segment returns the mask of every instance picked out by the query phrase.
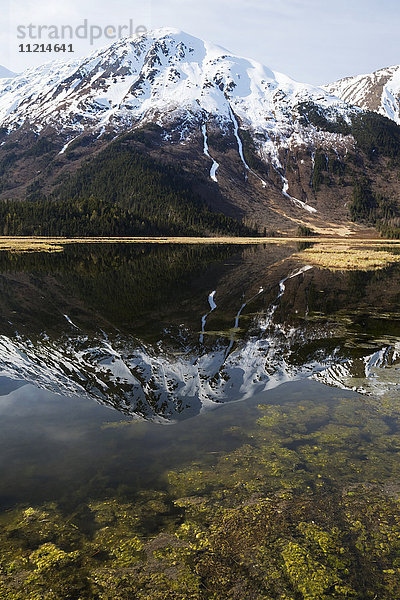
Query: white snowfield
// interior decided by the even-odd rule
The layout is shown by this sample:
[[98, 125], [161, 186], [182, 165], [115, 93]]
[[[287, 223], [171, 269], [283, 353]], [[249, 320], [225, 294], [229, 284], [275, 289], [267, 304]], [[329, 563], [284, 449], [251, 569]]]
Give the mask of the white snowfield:
[[372, 73], [345, 78], [324, 86], [325, 90], [339, 97], [343, 100], [354, 105], [358, 106], [363, 109], [372, 110], [391, 119], [400, 125], [400, 65], [396, 65], [378, 70]]

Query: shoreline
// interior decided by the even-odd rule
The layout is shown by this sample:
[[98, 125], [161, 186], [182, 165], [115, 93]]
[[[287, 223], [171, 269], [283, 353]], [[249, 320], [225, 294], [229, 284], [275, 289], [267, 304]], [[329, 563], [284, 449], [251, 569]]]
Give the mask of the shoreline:
[[103, 236], [89, 237], [56, 237], [34, 236], [0, 236], [0, 250], [6, 247], [36, 246], [47, 244], [51, 245], [56, 244], [62, 245], [73, 244], [114, 243], [126, 243], [139, 244], [144, 243], [167, 244], [234, 244], [238, 245], [261, 244], [268, 243], [272, 244], [293, 243], [323, 243], [347, 245], [351, 244], [374, 245], [400, 244], [400, 239], [370, 238], [316, 236], [304, 237], [227, 237], [229, 236], [207, 237], [169, 236], [127, 237], [107, 237]]
[[[342, 255], [345, 253], [353, 255], [351, 263], [356, 264], [356, 255], [363, 249], [364, 255], [367, 248], [371, 249], [390, 248], [400, 248], [400, 240], [389, 240], [378, 238], [342, 238], [320, 237], [256, 237], [209, 237], [205, 238], [195, 237], [160, 236], [148, 237], [89, 237], [85, 238], [49, 237], [24, 237], [0, 237], [0, 251], [18, 254], [43, 252], [50, 254], [63, 252], [68, 245], [107, 245], [114, 244], [137, 245], [143, 244], [162, 245], [210, 245], [263, 246], [296, 245], [298, 253], [306, 248], [314, 247], [314, 254], [322, 252], [324, 247], [328, 247], [332, 259], [332, 251]], [[317, 257], [318, 264], [321, 257]], [[304, 244], [303, 248], [298, 246]]]

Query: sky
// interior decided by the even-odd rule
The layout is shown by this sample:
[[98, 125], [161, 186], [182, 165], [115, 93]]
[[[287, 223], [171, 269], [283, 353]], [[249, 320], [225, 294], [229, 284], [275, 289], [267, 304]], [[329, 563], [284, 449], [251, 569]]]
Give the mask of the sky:
[[[118, 28], [122, 27], [121, 34], [166, 26], [177, 28], [222, 46], [237, 54], [257, 60], [272, 69], [286, 74], [299, 81], [320, 85], [346, 76], [371, 72], [379, 68], [400, 63], [400, 1], [394, 0], [165, 0], [0, 0], [0, 5], [7, 17], [0, 22], [0, 65], [19, 73], [26, 68], [56, 59], [67, 59], [86, 55], [95, 49], [111, 43], [114, 35], [119, 38]], [[31, 50], [34, 44], [53, 44], [51, 52], [27, 52], [26, 44], [31, 44]], [[73, 53], [54, 52], [54, 43], [72, 45]], [[65, 27], [66, 39], [57, 39], [61, 34], [61, 26]], [[39, 40], [39, 26], [43, 26]], [[69, 39], [71, 28], [74, 38]], [[81, 37], [76, 37], [76, 27]], [[94, 39], [90, 40], [91, 29]]]

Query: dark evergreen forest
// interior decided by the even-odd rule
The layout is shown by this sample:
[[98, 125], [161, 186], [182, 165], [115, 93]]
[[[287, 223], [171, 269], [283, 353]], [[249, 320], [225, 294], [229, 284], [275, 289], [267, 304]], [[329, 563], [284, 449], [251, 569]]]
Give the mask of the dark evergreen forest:
[[122, 136], [94, 158], [82, 165], [74, 175], [61, 181], [55, 191], [48, 195], [43, 192], [42, 182], [31, 185], [23, 202], [10, 200], [0, 203], [0, 235], [94, 236], [184, 235], [193, 236], [224, 234], [235, 235], [254, 235], [255, 231], [236, 220], [221, 213], [213, 212], [200, 196], [193, 192], [193, 181], [182, 169], [156, 160], [138, 151], [128, 135]]

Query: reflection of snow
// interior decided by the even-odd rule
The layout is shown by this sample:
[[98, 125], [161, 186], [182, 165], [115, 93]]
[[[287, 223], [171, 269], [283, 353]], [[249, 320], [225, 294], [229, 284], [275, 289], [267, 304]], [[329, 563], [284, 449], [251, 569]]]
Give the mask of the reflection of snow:
[[203, 316], [201, 320], [202, 325], [200, 337], [199, 339], [200, 343], [203, 343], [204, 337], [205, 326], [208, 315], [212, 312], [214, 311], [217, 306], [214, 300], [214, 297], [216, 292], [214, 289], [214, 291], [210, 293], [208, 297], [208, 301], [210, 306], [210, 311]]
[[[289, 359], [291, 345], [304, 339], [304, 332], [272, 324], [272, 315], [279, 299], [285, 291], [284, 282], [310, 268], [303, 267], [281, 280], [276, 300], [268, 312], [269, 330], [260, 316], [252, 324], [253, 334], [246, 340], [235, 342], [234, 338], [216, 338], [206, 347], [195, 343], [191, 333], [181, 331], [177, 347], [170, 337], [153, 346], [148, 346], [130, 336], [115, 335], [112, 341], [104, 332], [90, 337], [77, 331], [53, 340], [44, 334], [35, 344], [26, 338], [0, 336], [0, 373], [12, 379], [23, 380], [64, 396], [83, 395], [128, 414], [166, 422], [178, 418], [181, 413], [188, 416], [221, 402], [246, 398], [285, 382], [310, 373], [314, 367], [292, 366]], [[217, 308], [214, 289], [207, 298], [210, 309], [202, 319], [202, 335], [204, 332], [207, 316]], [[241, 313], [245, 306], [265, 290], [261, 287], [257, 293], [241, 305], [235, 317], [235, 326], [238, 326]], [[74, 326], [69, 317], [64, 315], [68, 322]]]
[[67, 320], [69, 324], [73, 326], [74, 328], [78, 329], [78, 328], [72, 321], [68, 315], [64, 314], [65, 319]]
[[[300, 326], [292, 327], [275, 319], [280, 300], [286, 292], [287, 282], [309, 270], [311, 266], [304, 266], [281, 279], [273, 301], [265, 312], [248, 321], [248, 331], [239, 339], [234, 335], [209, 337], [206, 344], [198, 343], [197, 335], [180, 327], [178, 337], [170, 333], [156, 344], [148, 345], [130, 335], [114, 334], [111, 340], [103, 331], [97, 335], [87, 335], [81, 330], [66, 328], [67, 333], [55, 339], [44, 334], [35, 342], [16, 334], [12, 337], [0, 336], [0, 375], [32, 383], [38, 387], [66, 396], [85, 396], [130, 415], [166, 422], [192, 415], [222, 402], [242, 400], [286, 382], [311, 376], [324, 383], [367, 393], [398, 393], [400, 382], [400, 341], [361, 358], [346, 360], [339, 358], [339, 350], [319, 343], [317, 353], [312, 342], [307, 352], [302, 351], [313, 340], [322, 340], [332, 335], [332, 327], [327, 328], [312, 322], [300, 321]], [[263, 287], [248, 299], [241, 299], [234, 320], [236, 330], [244, 308], [264, 291]], [[217, 308], [214, 289], [208, 296], [209, 311], [202, 319], [202, 334], [204, 332], [207, 316]], [[69, 317], [64, 315], [68, 322], [73, 325]]]
[[332, 386], [354, 391], [363, 394], [372, 394], [378, 396], [393, 397], [398, 398], [400, 391], [400, 372], [399, 368], [400, 360], [400, 342], [395, 342], [393, 345], [384, 347], [370, 355], [364, 357], [337, 362], [319, 373], [314, 374], [313, 378], [322, 383]]
[[279, 292], [276, 299], [275, 303], [272, 304], [268, 310], [262, 326], [262, 328], [266, 330], [271, 326], [273, 317], [276, 310], [278, 306], [278, 301], [283, 295], [286, 289], [285, 282], [313, 268], [311, 265], [306, 265], [296, 270], [291, 273], [291, 274], [284, 278], [279, 282]]
[[216, 302], [215, 304], [214, 297], [216, 292], [214, 289], [214, 291], [210, 293], [208, 299], [210, 306], [211, 310], [214, 310], [216, 307]]

